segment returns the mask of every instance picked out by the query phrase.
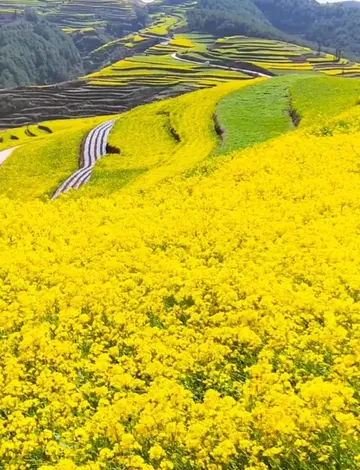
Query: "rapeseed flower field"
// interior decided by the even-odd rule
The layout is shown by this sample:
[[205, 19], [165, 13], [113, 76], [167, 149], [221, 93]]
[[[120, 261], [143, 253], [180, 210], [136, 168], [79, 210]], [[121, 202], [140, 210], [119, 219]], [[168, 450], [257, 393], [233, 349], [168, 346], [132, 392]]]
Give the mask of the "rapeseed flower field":
[[[196, 167], [195, 172], [178, 173], [178, 162], [166, 160], [166, 178], [147, 179], [147, 185], [131, 184], [105, 196], [87, 191], [62, 196], [56, 201], [0, 198], [0, 468], [7, 470], [158, 470], [357, 469], [360, 463], [359, 370], [360, 344], [360, 258], [359, 254], [360, 206], [360, 110], [355, 107], [325, 122], [308, 125], [252, 147], [210, 160], [189, 157]], [[196, 142], [201, 150], [201, 135]]]
[[[142, 177], [138, 184], [141, 189], [148, 183], [152, 185], [158, 180], [186, 170], [191, 170], [195, 164], [206, 158], [216, 144], [216, 134], [214, 130], [213, 115], [219, 100], [231, 92], [248, 86], [262, 83], [263, 79], [229, 82], [216, 87], [138, 107], [131, 111], [114, 117], [117, 122], [109, 140], [111, 146], [119, 149], [120, 154], [113, 154], [97, 163], [91, 183], [82, 189], [81, 196], [89, 191], [93, 195], [104, 195], [119, 189], [135, 177]], [[11, 159], [6, 160], [0, 169], [0, 195], [22, 200], [51, 196], [59, 185], [78, 167], [79, 151], [81, 144], [91, 128], [109, 119], [108, 116], [90, 118], [45, 122], [52, 130], [54, 134], [30, 138], [26, 136], [22, 127], [15, 132], [20, 138], [15, 142], [20, 146], [14, 152]], [[13, 144], [8, 131], [4, 135], [4, 146], [11, 147]]]

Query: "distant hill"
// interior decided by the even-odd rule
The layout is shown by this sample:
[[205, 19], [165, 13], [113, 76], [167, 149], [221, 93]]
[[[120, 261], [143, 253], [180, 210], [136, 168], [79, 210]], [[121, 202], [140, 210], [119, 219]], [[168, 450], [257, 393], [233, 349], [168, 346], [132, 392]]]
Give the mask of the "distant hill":
[[263, 13], [252, 0], [198, 0], [197, 5], [188, 13], [189, 29], [199, 29], [219, 36], [240, 34], [248, 36], [260, 36], [270, 38], [278, 38], [282, 36], [281, 32], [274, 27]]
[[360, 57], [360, 3], [355, 1], [329, 4], [321, 4], [314, 0], [198, 0], [197, 5], [189, 14], [189, 22], [191, 26], [213, 34], [223, 35], [230, 34], [241, 34], [271, 38], [284, 39], [284, 35], [289, 41], [289, 36], [295, 36], [303, 40], [315, 43], [319, 46], [342, 50], [344, 52], [358, 58]]
[[360, 3], [356, 2], [347, 2], [328, 4], [321, 4], [313, 0], [254, 0], [254, 2], [270, 22], [273, 26], [287, 33], [298, 35], [309, 41], [315, 42], [322, 46], [340, 49], [345, 52], [360, 57]]
[[[282, 22], [287, 16], [288, 26], [287, 32], [294, 32], [311, 41], [315, 41], [323, 46], [337, 48], [342, 50], [347, 53], [353, 53], [358, 59], [360, 56], [360, 3], [356, 2], [346, 2], [330, 4], [320, 4], [314, 1], [306, 0], [297, 1], [293, 0], [287, 0], [283, 3], [272, 0], [255, 0], [258, 5], [276, 27], [280, 27], [279, 21]], [[271, 11], [273, 16], [271, 17], [265, 11]], [[269, 6], [265, 9], [266, 3]], [[296, 10], [292, 9], [296, 5]]]
[[36, 84], [48, 84], [66, 80], [77, 77], [82, 71], [79, 53], [70, 37], [53, 25], [43, 20], [39, 22], [35, 17], [35, 21], [20, 21], [0, 27], [0, 88]]

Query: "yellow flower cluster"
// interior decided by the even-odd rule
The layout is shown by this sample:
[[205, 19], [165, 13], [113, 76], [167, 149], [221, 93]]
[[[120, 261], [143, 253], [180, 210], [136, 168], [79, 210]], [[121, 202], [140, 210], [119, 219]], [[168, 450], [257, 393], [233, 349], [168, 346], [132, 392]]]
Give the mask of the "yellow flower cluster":
[[[0, 200], [0, 466], [5, 470], [67, 470], [298, 469], [356, 469], [360, 463], [359, 418], [360, 369], [360, 259], [359, 252], [360, 208], [360, 134], [354, 126], [354, 132], [323, 134], [300, 130], [226, 158], [221, 167], [211, 173], [204, 165], [193, 177], [175, 176], [143, 189], [129, 188], [103, 198], [65, 196], [54, 202]], [[359, 111], [344, 116], [340, 120], [359, 119]]]
[[[211, 67], [204, 64], [205, 60], [197, 63], [182, 61], [175, 57], [172, 57], [171, 53], [175, 52], [177, 47], [181, 49], [180, 45], [174, 46], [170, 46], [158, 45], [153, 47], [157, 50], [160, 48], [171, 48], [166, 55], [151, 54], [142, 56], [129, 57], [104, 68], [85, 77], [91, 85], [101, 86], [99, 85], [107, 86], [110, 84], [119, 86], [131, 83], [135, 86], [145, 85], [156, 86], [162, 85], [175, 86], [182, 84], [192, 85], [195, 88], [205, 88], [235, 80], [249, 80], [250, 76], [240, 71], [231, 70], [227, 70]], [[174, 41], [186, 41], [179, 38]]]
[[171, 41], [170, 40], [170, 45], [173, 46], [183, 48], [192, 48], [195, 46], [193, 42], [189, 39], [182, 37], [178, 37], [180, 38], [176, 38]]

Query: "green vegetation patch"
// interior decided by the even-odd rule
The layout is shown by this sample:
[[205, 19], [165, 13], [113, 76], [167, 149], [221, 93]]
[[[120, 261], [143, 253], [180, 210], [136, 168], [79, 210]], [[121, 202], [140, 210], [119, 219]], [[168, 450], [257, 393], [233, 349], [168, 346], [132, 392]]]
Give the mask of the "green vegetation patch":
[[278, 136], [294, 128], [294, 120], [299, 119], [302, 126], [316, 122], [322, 123], [325, 118], [335, 116], [357, 104], [360, 93], [360, 82], [355, 79], [343, 79], [331, 77], [321, 77], [310, 75], [293, 74], [274, 78], [253, 85], [232, 93], [222, 99], [218, 104], [216, 117], [219, 129], [222, 133], [222, 141], [215, 153], [218, 155], [245, 148]]
[[294, 127], [289, 114], [290, 104], [290, 86], [303, 77], [296, 75], [278, 77], [255, 84], [230, 94], [220, 101], [217, 108], [217, 121], [223, 132], [223, 138], [217, 149], [215, 154], [224, 154], [238, 149], [242, 149], [278, 136]]
[[20, 22], [0, 27], [0, 88], [4, 88], [16, 86], [29, 85], [36, 83], [54, 83], [77, 77], [82, 71], [80, 56], [70, 37], [53, 25], [45, 21], [36, 22]]

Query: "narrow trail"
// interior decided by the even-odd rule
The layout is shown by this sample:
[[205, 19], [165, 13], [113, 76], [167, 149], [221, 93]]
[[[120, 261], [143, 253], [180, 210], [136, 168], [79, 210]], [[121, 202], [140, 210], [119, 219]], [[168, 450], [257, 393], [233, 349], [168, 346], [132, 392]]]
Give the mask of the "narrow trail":
[[83, 160], [83, 166], [77, 170], [60, 185], [51, 198], [53, 200], [57, 198], [60, 194], [68, 192], [71, 188], [76, 189], [85, 184], [90, 180], [93, 168], [95, 165], [96, 161], [106, 154], [106, 147], [109, 134], [116, 120], [109, 120], [99, 125], [90, 131], [84, 142], [82, 154]]
[[146, 33], [142, 33], [141, 36], [153, 39], [158, 39], [163, 41], [158, 44], [165, 46], [169, 45], [171, 38], [169, 38], [165, 36], [159, 36]]
[[246, 69], [231, 67], [218, 65], [192, 60], [182, 58], [177, 55], [177, 52], [175, 52], [170, 56], [176, 60], [189, 63], [196, 65], [200, 65], [210, 67], [226, 70], [230, 70], [240, 72], [254, 76], [260, 77], [271, 78], [272, 78], [272, 76], [267, 74]]
[[0, 165], [12, 154], [14, 150], [18, 148], [20, 146], [14, 146], [16, 147], [9, 148], [2, 151], [0, 151]]

